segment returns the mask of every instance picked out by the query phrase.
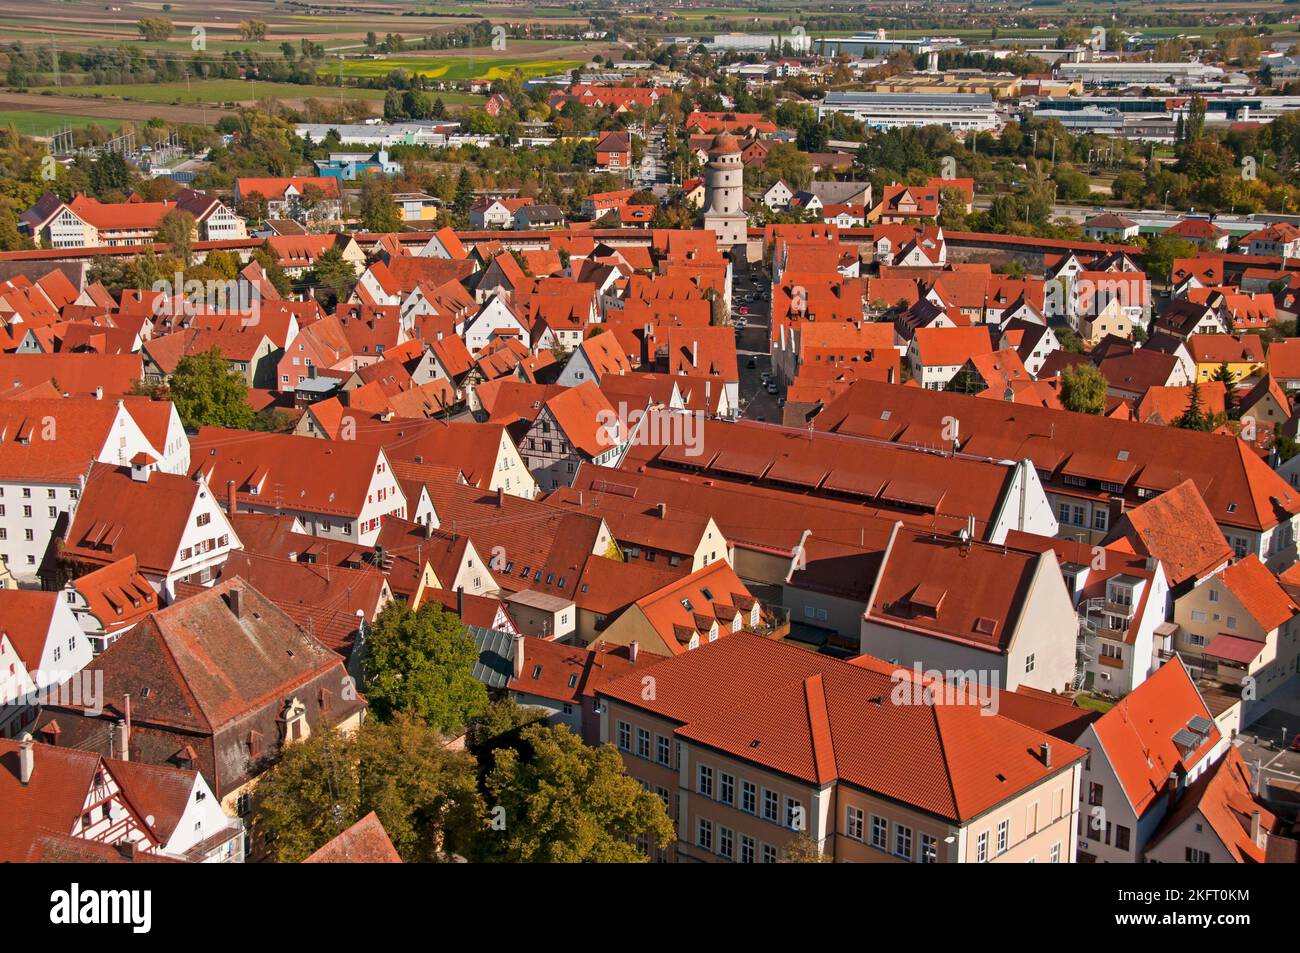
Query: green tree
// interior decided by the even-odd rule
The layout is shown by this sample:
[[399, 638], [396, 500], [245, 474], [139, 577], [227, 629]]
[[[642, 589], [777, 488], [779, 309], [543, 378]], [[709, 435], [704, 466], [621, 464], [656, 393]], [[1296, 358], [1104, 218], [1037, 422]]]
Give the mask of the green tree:
[[253, 254], [253, 260], [262, 267], [268, 279], [276, 290], [282, 297], [287, 296], [291, 293], [293, 286], [292, 282], [285, 273], [279, 262], [279, 255], [272, 247], [268, 240]]
[[1174, 260], [1178, 258], [1195, 257], [1196, 247], [1193, 243], [1165, 233], [1151, 237], [1143, 255], [1143, 265], [1148, 276], [1153, 280], [1169, 281], [1171, 274]]
[[268, 28], [267, 23], [259, 19], [249, 19], [251, 20], [241, 21], [238, 28], [241, 39], [247, 41], [260, 41], [265, 40], [268, 34]]
[[332, 729], [317, 729], [307, 740], [286, 746], [279, 761], [263, 776], [256, 790], [253, 829], [268, 836], [273, 861], [299, 862], [373, 810], [406, 862], [445, 860], [451, 853], [468, 853], [484, 823], [483, 803], [476, 787], [475, 761], [467, 752], [447, 750], [445, 737], [417, 718], [400, 714], [389, 723], [370, 718], [356, 733], [348, 734]]
[[1199, 382], [1194, 380], [1190, 390], [1188, 408], [1174, 422], [1174, 426], [1183, 429], [1203, 431], [1211, 431], [1214, 426], [1211, 416], [1204, 411], [1199, 388]]
[[1088, 363], [1069, 366], [1062, 372], [1060, 394], [1062, 404], [1070, 411], [1099, 415], [1105, 411], [1108, 382], [1099, 369], [1093, 365]]
[[130, 187], [131, 172], [126, 160], [120, 153], [110, 152], [101, 155], [91, 166], [89, 173], [89, 182], [95, 197], [103, 199], [112, 193], [125, 191]]
[[801, 833], [784, 846], [780, 853], [778, 863], [830, 863], [834, 860], [830, 855], [823, 852], [820, 847], [808, 833]]
[[611, 744], [596, 748], [586, 745], [565, 727], [535, 724], [521, 730], [518, 746], [498, 749], [485, 781], [488, 802], [501, 826], [492, 825], [481, 837], [481, 858], [515, 862], [645, 862], [648, 858], [633, 842], [645, 835], [657, 844], [666, 845], [676, 841], [676, 832], [661, 800], [625, 773], [622, 757]]
[[336, 246], [332, 246], [317, 258], [312, 270], [305, 277], [306, 283], [313, 286], [325, 286], [333, 292], [336, 301], [347, 299], [358, 281], [354, 265], [344, 258], [341, 250]]
[[193, 215], [182, 209], [172, 209], [163, 216], [159, 223], [155, 239], [156, 243], [169, 244], [172, 256], [179, 260], [185, 268], [189, 265], [196, 223]]
[[167, 17], [144, 17], [137, 20], [137, 28], [144, 40], [155, 42], [161, 42], [170, 38], [174, 29], [173, 21]]
[[216, 347], [206, 352], [185, 356], [179, 362], [170, 382], [168, 393], [185, 427], [195, 428], [205, 425], [237, 429], [250, 429], [253, 422], [253, 411], [247, 400], [247, 385], [245, 379], [232, 369]]
[[811, 165], [807, 155], [790, 143], [778, 142], [773, 145], [763, 163], [764, 172], [771, 176], [773, 182], [778, 178], [784, 179], [793, 189], [804, 189], [812, 179]]
[[1236, 379], [1227, 361], [1225, 359], [1216, 370], [1209, 380], [1222, 383], [1225, 388], [1225, 408], [1229, 417], [1235, 418], [1235, 398], [1233, 392]]
[[965, 192], [958, 188], [946, 187], [941, 189], [940, 196], [940, 212], [938, 220], [938, 224], [946, 230], [965, 230], [967, 223], [967, 197]]
[[388, 182], [382, 175], [368, 174], [363, 178], [358, 201], [360, 217], [365, 230], [374, 233], [388, 233], [401, 231], [403, 225], [402, 214], [392, 196]]
[[948, 384], [945, 389], [950, 392], [966, 394], [974, 394], [979, 393], [987, 389], [987, 384], [982, 376], [968, 364], [961, 368]]
[[459, 618], [435, 602], [426, 603], [417, 611], [393, 601], [379, 614], [367, 639], [367, 696], [373, 711], [382, 719], [392, 718], [398, 711], [410, 711], [443, 731], [461, 730], [472, 718], [486, 710], [488, 702], [485, 686], [471, 675], [478, 651]]
[[455, 212], [462, 215], [467, 214], [474, 201], [474, 194], [472, 181], [468, 169], [462, 166], [458, 177], [454, 199], [452, 205]]

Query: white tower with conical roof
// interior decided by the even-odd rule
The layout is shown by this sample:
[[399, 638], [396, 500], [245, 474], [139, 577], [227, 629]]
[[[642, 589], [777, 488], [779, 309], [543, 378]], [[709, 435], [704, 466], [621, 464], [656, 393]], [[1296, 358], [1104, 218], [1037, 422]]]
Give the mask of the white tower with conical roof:
[[705, 168], [704, 227], [716, 234], [718, 247], [726, 249], [746, 242], [748, 221], [743, 208], [743, 167], [739, 142], [729, 133], [723, 132], [715, 137], [708, 151], [710, 159]]

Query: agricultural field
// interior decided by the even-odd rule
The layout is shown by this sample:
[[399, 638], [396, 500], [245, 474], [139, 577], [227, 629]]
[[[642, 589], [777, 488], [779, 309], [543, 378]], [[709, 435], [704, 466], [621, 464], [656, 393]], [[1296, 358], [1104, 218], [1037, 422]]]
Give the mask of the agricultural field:
[[81, 128], [96, 125], [114, 132], [121, 127], [121, 121], [116, 119], [88, 117], [61, 113], [25, 110], [0, 109], [0, 128], [14, 127], [21, 134], [38, 137], [47, 137], [68, 127]]
[[[123, 45], [137, 49], [191, 51], [194, 27], [201, 27], [208, 51], [218, 53], [233, 49], [276, 52], [284, 41], [295, 43], [304, 38], [325, 46], [327, 51], [360, 48], [367, 32], [421, 35], [465, 24], [464, 16], [402, 16], [403, 11], [415, 9], [417, 4], [390, 3], [393, 13], [357, 15], [309, 15], [264, 3], [250, 3], [239, 0], [173, 0], [165, 11], [161, 2], [86, 0], [0, 0], [0, 42], [53, 43], [62, 50]], [[140, 18], [165, 16], [173, 20], [174, 32], [168, 40], [145, 41], [135, 25]], [[251, 41], [240, 38], [239, 23], [254, 17], [269, 25], [265, 40]]]
[[0, 92], [0, 112], [44, 113], [64, 118], [92, 121], [109, 128], [114, 128], [123, 120], [143, 122], [155, 117], [166, 121], [178, 123], [214, 122], [220, 116], [234, 113], [233, 109], [210, 105], [196, 111], [194, 105], [175, 106], [168, 103], [150, 103], [88, 97], [54, 96]]
[[248, 102], [269, 98], [280, 100], [315, 98], [348, 98], [382, 102], [385, 91], [347, 87], [321, 87], [287, 83], [256, 82], [236, 79], [216, 79], [152, 84], [114, 84], [78, 86], [42, 87], [33, 91], [37, 93], [50, 92], [65, 96], [99, 98], [115, 98], [139, 102], [164, 103], [225, 103]]
[[451, 82], [460, 82], [479, 79], [489, 80], [507, 77], [518, 69], [526, 79], [566, 72], [585, 64], [588, 59], [553, 59], [503, 56], [488, 49], [482, 56], [460, 55], [425, 56], [400, 54], [377, 59], [355, 59], [343, 61], [339, 67], [344, 77], [382, 77], [397, 69], [403, 69], [409, 74]]

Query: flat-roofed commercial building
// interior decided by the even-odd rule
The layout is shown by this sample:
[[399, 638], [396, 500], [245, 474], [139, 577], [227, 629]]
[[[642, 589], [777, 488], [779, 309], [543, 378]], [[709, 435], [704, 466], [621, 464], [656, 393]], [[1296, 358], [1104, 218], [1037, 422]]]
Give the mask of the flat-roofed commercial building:
[[1056, 67], [1057, 78], [1078, 79], [1090, 86], [1171, 85], [1181, 88], [1221, 86], [1226, 79], [1223, 68], [1192, 62], [1126, 62], [1061, 63]]
[[919, 127], [938, 124], [954, 131], [993, 131], [1002, 126], [991, 95], [986, 93], [962, 93], [926, 95], [911, 93], [830, 92], [817, 106], [819, 119], [833, 113], [847, 114], [873, 128]]

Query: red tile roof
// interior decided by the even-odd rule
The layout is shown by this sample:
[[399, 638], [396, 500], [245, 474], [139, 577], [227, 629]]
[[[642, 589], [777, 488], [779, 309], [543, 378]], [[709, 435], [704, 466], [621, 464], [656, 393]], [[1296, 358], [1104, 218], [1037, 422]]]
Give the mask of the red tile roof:
[[[1184, 778], [1202, 761], [1221, 740], [1221, 734], [1182, 661], [1176, 655], [1101, 717], [1092, 726], [1108, 761], [1138, 817], [1142, 818], [1164, 793], [1169, 776], [1175, 773]], [[1175, 734], [1188, 727], [1192, 718], [1198, 716], [1210, 723], [1208, 732], [1194, 747], [1184, 748], [1174, 741]]]
[[615, 412], [595, 381], [588, 380], [575, 387], [566, 388], [546, 401], [545, 406], [570, 442], [589, 459], [608, 452], [613, 446], [626, 440], [627, 435]]
[[929, 367], [963, 365], [970, 356], [992, 353], [993, 349], [993, 340], [988, 326], [981, 325], [972, 327], [953, 327], [919, 328], [914, 333], [920, 364]]
[[340, 197], [339, 180], [332, 177], [289, 177], [249, 177], [236, 179], [236, 190], [242, 200], [254, 195], [259, 195], [268, 200], [275, 201], [282, 200], [286, 191], [293, 187], [300, 195], [310, 185], [320, 189], [326, 198], [336, 199]]
[[[205, 486], [186, 476], [153, 471], [146, 482], [133, 479], [129, 468], [96, 462], [92, 468], [74, 518], [66, 536], [64, 555], [71, 560], [102, 566], [117, 562], [127, 555], [134, 555], [141, 571], [162, 575], [167, 575], [178, 562], [181, 544], [201, 494], [206, 492]], [[213, 537], [229, 535], [231, 545], [237, 547], [240, 543], [220, 517], [213, 520], [207, 531]], [[140, 520], [139, 514], [148, 512], [148, 521]]]
[[50, 634], [54, 611], [58, 604], [60, 593], [30, 590], [0, 589], [0, 635], [7, 637], [22, 664], [33, 676], [41, 666], [47, 638]]
[[[949, 704], [937, 692], [936, 704], [892, 704], [891, 696], [909, 673], [877, 660], [842, 661], [741, 632], [655, 666], [656, 697], [644, 700], [638, 674], [615, 681], [599, 694], [678, 722], [677, 736], [817, 786], [837, 780], [952, 821], [965, 822], [1065, 769], [1086, 755], [1083, 750], [1000, 715], [989, 715], [965, 698]], [[1038, 754], [1043, 743], [1051, 743], [1053, 764], [1047, 768]]]
[[1283, 588], [1270, 570], [1262, 563], [1257, 555], [1252, 553], [1226, 567], [1220, 575], [1223, 582], [1264, 632], [1270, 632], [1284, 624], [1298, 613], [1300, 609]]
[[[1194, 816], [1202, 817], [1230, 856], [1238, 863], [1264, 863], [1267, 857], [1267, 840], [1277, 828], [1278, 818], [1254, 796], [1252, 772], [1236, 747], [1231, 747], [1217, 764], [1211, 767], [1186, 790], [1178, 803], [1163, 820], [1147, 845], [1148, 853]], [[1260, 845], [1252, 837], [1253, 819], [1257, 812], [1266, 844]]]
[[[80, 827], [80, 820], [105, 762], [97, 752], [33, 743], [33, 770], [28, 785], [21, 784], [19, 773], [19, 742], [0, 738], [0, 812], [6, 819], [0, 827], [0, 862], [23, 862], [42, 834], [69, 834]], [[143, 815], [136, 815], [135, 822], [143, 827]], [[151, 847], [156, 845], [146, 839], [145, 844]], [[122, 796], [130, 802], [125, 791]]]
[[402, 863], [401, 858], [375, 812], [371, 811], [367, 815], [333, 838], [305, 859], [302, 863], [346, 863], [351, 864], [390, 863]]
[[[1162, 493], [1190, 478], [1197, 486], [1217, 523], [1259, 530], [1277, 525], [1279, 509], [1288, 514], [1300, 513], [1300, 493], [1286, 483], [1236, 437], [1126, 421], [932, 391], [858, 381], [812, 421], [818, 431], [858, 432], [870, 424], [874, 435], [902, 443], [933, 444], [946, 416], [961, 420], [961, 449], [965, 454], [997, 460], [1032, 459], [1053, 493], [1078, 493], [1057, 477], [1066, 469], [1087, 466], [1089, 460], [1123, 464], [1126, 492], [1136, 498], [1138, 488]], [[889, 432], [878, 431], [887, 422]]]
[[228, 481], [233, 481], [238, 500], [246, 504], [279, 504], [308, 512], [356, 517], [366, 504], [366, 497], [375, 469], [381, 459], [379, 448], [365, 441], [363, 432], [367, 425], [358, 424], [356, 441], [325, 440], [285, 434], [263, 433], [252, 435], [243, 431], [204, 426], [191, 440], [191, 476], [203, 472], [214, 496], [226, 503], [229, 494]]
[[75, 588], [87, 602], [88, 608], [109, 635], [136, 624], [159, 607], [154, 589], [140, 572], [136, 555], [131, 554], [78, 577], [74, 582]]
[[1193, 481], [1189, 479], [1124, 513], [1120, 522], [1112, 529], [1112, 537], [1124, 536], [1137, 554], [1154, 556], [1161, 562], [1171, 588], [1208, 575], [1233, 558], [1233, 552], [1220, 531]]
[[731, 637], [733, 620], [739, 615], [742, 625], [748, 622], [751, 610], [757, 600], [726, 561], [720, 559], [641, 598], [635, 603], [666, 646], [674, 655], [686, 652], [693, 637], [701, 644], [708, 642], [711, 626], [716, 623], [719, 637]]

